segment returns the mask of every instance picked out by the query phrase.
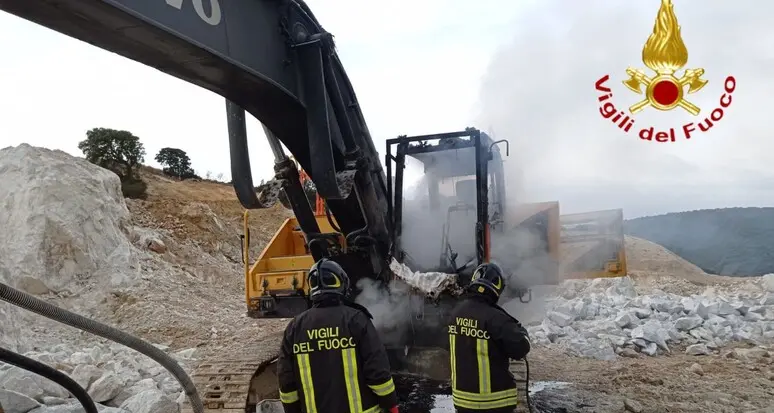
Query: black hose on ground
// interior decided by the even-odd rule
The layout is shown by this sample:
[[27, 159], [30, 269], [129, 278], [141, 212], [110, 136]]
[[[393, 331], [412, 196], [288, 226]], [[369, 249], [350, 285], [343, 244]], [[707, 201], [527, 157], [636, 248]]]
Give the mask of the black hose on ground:
[[58, 307], [4, 284], [0, 282], [0, 299], [45, 317], [96, 335], [103, 337], [131, 348], [154, 360], [161, 365], [175, 377], [185, 392], [195, 413], [203, 413], [204, 409], [202, 401], [191, 379], [175, 360], [164, 352], [146, 341], [120, 330]]
[[81, 386], [67, 375], [47, 365], [4, 348], [0, 347], [0, 361], [7, 363], [42, 376], [60, 385], [70, 392], [82, 405], [86, 413], [98, 413], [98, 410], [93, 400]]

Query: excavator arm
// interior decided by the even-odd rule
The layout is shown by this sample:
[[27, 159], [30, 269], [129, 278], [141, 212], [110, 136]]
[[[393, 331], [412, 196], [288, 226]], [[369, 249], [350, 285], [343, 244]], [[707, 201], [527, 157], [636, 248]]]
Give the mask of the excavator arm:
[[0, 0], [0, 9], [41, 25], [144, 64], [216, 93], [226, 98], [233, 186], [241, 204], [248, 209], [267, 207], [275, 202], [277, 193], [257, 196], [251, 174], [245, 124], [245, 110], [262, 123], [275, 158], [276, 187], [284, 189], [315, 260], [330, 253], [325, 240], [333, 239], [322, 234], [302, 187], [296, 165], [284, 152], [281, 142], [311, 178], [350, 245], [358, 245], [365, 251], [360, 260], [375, 274], [380, 274], [386, 267], [390, 241], [386, 223], [388, 204], [385, 175], [352, 86], [336, 53], [332, 35], [325, 30], [302, 0]]

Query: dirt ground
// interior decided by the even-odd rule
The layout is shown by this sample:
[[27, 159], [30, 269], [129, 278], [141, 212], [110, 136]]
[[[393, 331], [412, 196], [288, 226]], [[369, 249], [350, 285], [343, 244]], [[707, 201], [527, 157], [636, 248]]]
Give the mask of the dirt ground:
[[670, 355], [654, 357], [620, 358], [615, 361], [604, 361], [571, 357], [561, 353], [538, 348], [530, 354], [531, 381], [555, 381], [572, 383], [571, 389], [564, 393], [575, 393], [566, 404], [567, 411], [583, 411], [603, 413], [624, 411], [624, 403], [640, 405], [643, 413], [679, 412], [725, 413], [730, 412], [750, 412], [774, 406], [774, 367], [772, 358], [765, 358], [758, 361], [743, 361], [722, 355], [690, 356], [683, 353], [684, 349], [675, 347]]
[[[97, 316], [148, 340], [178, 349], [198, 347], [201, 354], [213, 354], [231, 347], [234, 342], [249, 344], [251, 337], [262, 337], [283, 329], [288, 320], [255, 320], [246, 317], [244, 289], [244, 266], [242, 262], [240, 236], [243, 232], [243, 209], [239, 203], [231, 185], [210, 181], [176, 181], [150, 168], [143, 168], [142, 176], [148, 184], [148, 196], [146, 200], [126, 199], [133, 225], [151, 230], [160, 236], [165, 245], [165, 252], [154, 253], [142, 262], [142, 278], [137, 285], [106, 298], [107, 310]], [[250, 211], [250, 263], [254, 261], [282, 223], [292, 213], [279, 205], [271, 208]]]

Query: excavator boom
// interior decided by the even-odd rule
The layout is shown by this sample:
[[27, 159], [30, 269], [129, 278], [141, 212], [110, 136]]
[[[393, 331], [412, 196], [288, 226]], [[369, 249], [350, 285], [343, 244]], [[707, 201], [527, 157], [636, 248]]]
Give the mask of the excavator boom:
[[[309, 256], [306, 262], [276, 258], [272, 263], [301, 270], [309, 261], [332, 255], [355, 278], [363, 276], [387, 281], [390, 241], [387, 225], [388, 201], [385, 175], [353, 88], [336, 53], [332, 35], [325, 31], [303, 0], [0, 0], [1, 10], [149, 66], [225, 97], [233, 185], [239, 201], [247, 210], [272, 206], [282, 188], [296, 217], [286, 223], [289, 242]], [[278, 335], [270, 335], [256, 342], [252, 337], [249, 351], [235, 348], [199, 365], [193, 379], [202, 393], [207, 412], [253, 411], [259, 399], [276, 397], [276, 392], [263, 387], [260, 371], [271, 374], [271, 358], [276, 356]], [[257, 194], [251, 173], [244, 113], [248, 112], [261, 122], [275, 160], [275, 177], [268, 189]], [[298, 167], [307, 173], [325, 204], [326, 216], [316, 216], [303, 190]]]
[[387, 212], [385, 176], [352, 87], [335, 51], [332, 35], [325, 31], [303, 0], [157, 0], [140, 2], [131, 0], [0, 0], [2, 10], [147, 65], [226, 97], [233, 184], [240, 202], [249, 210], [273, 204], [257, 197], [252, 180], [243, 109], [262, 122], [275, 157], [278, 183], [285, 189], [300, 226], [312, 248], [315, 259], [327, 254], [325, 244], [312, 242], [320, 233], [313, 211], [303, 195], [297, 169], [283, 151], [281, 141], [311, 178], [345, 235], [359, 236], [370, 243], [370, 270], [381, 273], [389, 245], [385, 219]]

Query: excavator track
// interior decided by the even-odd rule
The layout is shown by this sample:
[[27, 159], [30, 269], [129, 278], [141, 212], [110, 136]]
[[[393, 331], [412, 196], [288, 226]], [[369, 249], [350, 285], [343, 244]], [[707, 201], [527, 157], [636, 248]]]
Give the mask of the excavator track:
[[[253, 404], [264, 398], [269, 398], [278, 392], [276, 381], [266, 382], [269, 377], [263, 380], [259, 377], [267, 370], [278, 357], [282, 334], [275, 333], [262, 338], [247, 337], [239, 342], [229, 346], [225, 353], [215, 354], [208, 356], [197, 366], [192, 375], [192, 379], [202, 399], [205, 413], [246, 413], [249, 404]], [[187, 399], [181, 409], [181, 413], [195, 413]], [[255, 377], [258, 386], [266, 388], [251, 388], [251, 383]]]

